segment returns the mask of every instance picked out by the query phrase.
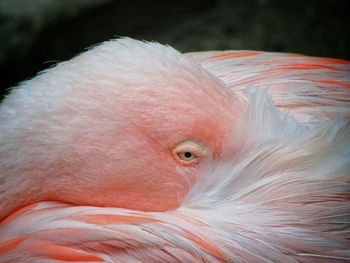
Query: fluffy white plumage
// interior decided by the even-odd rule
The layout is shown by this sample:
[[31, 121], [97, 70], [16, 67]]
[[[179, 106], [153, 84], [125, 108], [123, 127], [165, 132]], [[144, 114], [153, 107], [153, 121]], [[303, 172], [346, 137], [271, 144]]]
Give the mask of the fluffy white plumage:
[[[259, 66], [259, 71], [253, 64], [260, 62], [255, 59], [255, 63], [242, 59], [232, 59], [227, 61], [205, 60], [219, 53], [213, 52], [187, 55], [240, 93], [241, 99], [248, 102], [237, 122], [233, 145], [239, 142], [240, 148], [237, 153], [202, 168], [204, 176], [199, 179], [186, 196], [181, 206], [175, 210], [164, 212], [142, 212], [129, 209], [74, 206], [53, 202], [43, 202], [29, 208], [18, 216], [4, 221], [0, 230], [2, 242], [18, 237], [25, 237], [12, 249], [0, 256], [0, 262], [27, 262], [28, 258], [35, 262], [85, 261], [90, 262], [288, 262], [350, 262], [350, 175], [350, 135], [348, 98], [337, 99], [350, 93], [342, 88], [335, 88], [335, 92], [324, 92], [320, 86], [314, 85], [309, 81], [324, 79], [324, 75], [308, 70], [298, 72], [286, 70], [269, 75], [266, 68], [271, 68], [266, 63]], [[340, 81], [349, 81], [349, 75], [339, 70], [330, 76]], [[65, 256], [62, 247], [70, 249]], [[269, 94], [277, 101], [277, 108]], [[263, 54], [275, 58], [275, 54]], [[349, 70], [347, 65], [339, 67]], [[316, 103], [323, 107], [317, 108]], [[260, 74], [265, 74], [263, 80]]]

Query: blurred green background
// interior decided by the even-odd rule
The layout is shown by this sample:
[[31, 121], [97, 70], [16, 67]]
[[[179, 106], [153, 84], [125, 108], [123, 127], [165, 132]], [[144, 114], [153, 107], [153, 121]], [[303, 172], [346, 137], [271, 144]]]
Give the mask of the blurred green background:
[[310, 55], [345, 58], [350, 59], [350, 0], [296, 0], [292, 1], [272, 0], [210, 0], [178, 1], [147, 0], [143, 1], [130, 0], [126, 1], [110, 0], [0, 0], [0, 60], [1, 76], [0, 87], [2, 95], [8, 87], [15, 85], [20, 81], [33, 77], [39, 71], [71, 57], [92, 45], [119, 36], [128, 36], [139, 39], [154, 40], [171, 45], [183, 52], [206, 50], [245, 49], [304, 53]]

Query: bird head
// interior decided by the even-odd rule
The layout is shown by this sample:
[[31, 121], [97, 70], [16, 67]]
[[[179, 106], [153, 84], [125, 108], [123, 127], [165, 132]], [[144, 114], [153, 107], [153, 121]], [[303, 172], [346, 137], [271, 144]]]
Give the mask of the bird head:
[[29, 203], [50, 200], [82, 205], [119, 207], [147, 211], [163, 211], [177, 208], [194, 183], [200, 178], [203, 165], [222, 159], [224, 151], [234, 155], [236, 148], [233, 142], [235, 121], [242, 108], [240, 100], [222, 83], [200, 67], [172, 48], [155, 43], [145, 42], [124, 38], [103, 43], [68, 61], [61, 63], [13, 89], [3, 102], [0, 109], [1, 132], [0, 163], [2, 172], [0, 179], [0, 196], [2, 200], [0, 218]]

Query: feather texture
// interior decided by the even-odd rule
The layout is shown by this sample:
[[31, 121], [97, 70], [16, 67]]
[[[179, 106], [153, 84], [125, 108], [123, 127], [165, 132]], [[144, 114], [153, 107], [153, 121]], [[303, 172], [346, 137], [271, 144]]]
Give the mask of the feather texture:
[[1, 262], [25, 262], [26, 257], [38, 262], [80, 261], [91, 262], [281, 262], [341, 262], [350, 260], [349, 222], [350, 214], [349, 195], [350, 191], [349, 170], [349, 123], [343, 119], [321, 123], [314, 128], [304, 127], [291, 118], [278, 112], [269, 96], [263, 91], [251, 89], [248, 96], [249, 105], [240, 120], [241, 136], [245, 143], [238, 158], [221, 162], [211, 167], [205, 167], [205, 176], [192, 189], [180, 208], [174, 211], [157, 213], [151, 212], [137, 212], [125, 209], [73, 206], [51, 202], [40, 203], [18, 215], [3, 222], [0, 234], [3, 243], [21, 237], [21, 241], [8, 252], [2, 255]]
[[178, 209], [162, 212], [146, 212], [129, 209], [89, 206], [81, 206], [49, 201], [32, 204], [19, 210], [0, 223], [0, 262], [193, 262], [345, 262], [350, 261], [350, 148], [349, 103], [350, 65], [348, 61], [294, 55], [248, 51], [190, 53], [186, 55], [220, 80], [238, 94], [241, 100], [246, 102], [244, 109], [235, 123], [235, 131], [231, 138], [233, 145], [241, 145], [235, 154], [223, 152], [220, 158], [201, 167], [202, 175], [189, 191]]

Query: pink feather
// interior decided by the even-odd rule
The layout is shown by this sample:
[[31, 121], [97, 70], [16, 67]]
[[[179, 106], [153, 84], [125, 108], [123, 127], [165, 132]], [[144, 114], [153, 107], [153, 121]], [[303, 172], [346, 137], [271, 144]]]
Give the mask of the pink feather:
[[[216, 82], [232, 91], [215, 91], [209, 79], [203, 79], [203, 88], [217, 104], [203, 104], [207, 96], [194, 90], [192, 103], [184, 94], [170, 95], [166, 106], [176, 111], [183, 103], [193, 105], [190, 112], [205, 119], [199, 112], [206, 112], [209, 124], [216, 117], [220, 127], [221, 116], [227, 116], [226, 110], [235, 111], [230, 132], [224, 146], [218, 148], [219, 157], [200, 166], [199, 176], [187, 180], [188, 187], [178, 206], [167, 209], [134, 209], [129, 201], [121, 207], [117, 205], [94, 205], [80, 200], [68, 203], [52, 198], [20, 203], [28, 205], [12, 213], [0, 223], [0, 262], [248, 262], [350, 262], [350, 162], [349, 158], [350, 140], [349, 118], [350, 114], [350, 62], [345, 60], [304, 56], [304, 55], [247, 51], [220, 51], [191, 53], [183, 55], [172, 53], [169, 47], [127, 39], [122, 39], [105, 43], [89, 51], [88, 55], [79, 56], [66, 65], [62, 64], [15, 89], [2, 104], [0, 119], [5, 125], [7, 135], [0, 138], [12, 145], [18, 142], [13, 133], [21, 133], [21, 129], [29, 129], [32, 134], [38, 132], [26, 126], [8, 124], [10, 119], [22, 117], [19, 104], [29, 104], [29, 94], [38, 100], [40, 107], [58, 107], [67, 98], [59, 97], [61, 91], [53, 90], [43, 95], [53, 97], [41, 102], [42, 91], [35, 85], [53, 86], [58, 77], [48, 78], [48, 74], [57, 74], [64, 79], [63, 84], [70, 85], [70, 75], [83, 70], [79, 65], [104, 63], [103, 60], [90, 60], [102, 50], [110, 53], [130, 49], [139, 53], [133, 57], [126, 51], [121, 51], [114, 63], [123, 63], [123, 59], [140, 60], [141, 64], [158, 65], [159, 74], [167, 75], [167, 85], [172, 85], [170, 72], [174, 72], [175, 79], [192, 83], [196, 76], [213, 76]], [[1, 165], [7, 169], [6, 177], [0, 177], [0, 202], [15, 200], [16, 194], [8, 198], [10, 192], [19, 188], [22, 183], [12, 179], [25, 163], [22, 153], [5, 151], [6, 146], [0, 146]], [[60, 148], [59, 141], [58, 146], [45, 144], [32, 146], [21, 145], [12, 149], [23, 150], [25, 156], [38, 153]], [[83, 98], [106, 101], [101, 107], [115, 107], [98, 92], [93, 94], [81, 93], [73, 103], [84, 103]], [[139, 74], [154, 74], [155, 71], [130, 73], [126, 68], [124, 81], [130, 79], [130, 85], [136, 85], [138, 80], [133, 78]], [[96, 86], [109, 82], [111, 72], [99, 72]], [[219, 101], [222, 96], [231, 96], [238, 106], [230, 107], [231, 100]], [[167, 131], [166, 118], [160, 130], [158, 136]], [[30, 199], [31, 191], [24, 187], [20, 190]], [[180, 116], [172, 115], [168, 119], [187, 119], [186, 114]], [[170, 63], [172, 56], [176, 57], [178, 69]], [[162, 193], [163, 200], [172, 198], [170, 193]], [[87, 110], [79, 113], [84, 118], [92, 113]], [[148, 61], [147, 52], [152, 53], [153, 61]], [[185, 176], [193, 170], [180, 172]], [[151, 163], [143, 169], [153, 169]], [[81, 185], [73, 185], [78, 191]], [[38, 118], [47, 118], [44, 113]], [[44, 182], [41, 187], [50, 187]]]

